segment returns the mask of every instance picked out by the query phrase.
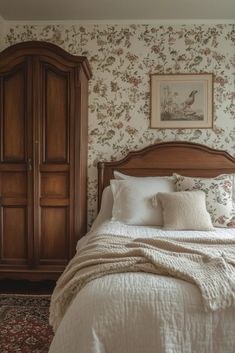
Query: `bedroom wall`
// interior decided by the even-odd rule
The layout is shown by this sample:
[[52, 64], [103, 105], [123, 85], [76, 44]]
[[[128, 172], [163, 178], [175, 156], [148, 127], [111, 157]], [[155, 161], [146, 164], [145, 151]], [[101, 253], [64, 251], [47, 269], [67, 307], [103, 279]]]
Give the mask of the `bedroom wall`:
[[[1, 31], [0, 44], [2, 49], [17, 42], [29, 40], [42, 40], [49, 41], [58, 45], [75, 55], [86, 55], [90, 62], [93, 74], [89, 87], [89, 169], [88, 173], [89, 177], [89, 224], [96, 213], [96, 196], [97, 180], [96, 165], [99, 160], [112, 160], [119, 159], [126, 155], [129, 150], [139, 149], [151, 144], [162, 141], [183, 140], [201, 143], [214, 148], [223, 149], [235, 156], [235, 24], [204, 24], [168, 25], [158, 24], [152, 25], [134, 24], [130, 25], [122, 24], [56, 24], [52, 25], [44, 24], [19, 24], [9, 23], [4, 25], [5, 33]], [[211, 72], [215, 74], [214, 89], [214, 129], [188, 129], [158, 130], [149, 128], [150, 104], [150, 73], [195, 73], [198, 72]]]

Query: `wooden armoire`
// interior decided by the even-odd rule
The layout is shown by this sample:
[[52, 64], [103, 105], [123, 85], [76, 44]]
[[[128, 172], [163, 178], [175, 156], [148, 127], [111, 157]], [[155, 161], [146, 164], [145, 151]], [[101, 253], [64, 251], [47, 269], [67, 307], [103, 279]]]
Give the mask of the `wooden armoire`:
[[71, 55], [55, 45], [49, 43], [33, 41], [13, 45], [0, 53], [0, 239], [0, 278], [27, 279], [31, 280], [56, 279], [75, 252], [77, 240], [86, 232], [86, 219], [87, 207], [86, 203], [87, 163], [88, 88], [88, 83], [91, 73], [86, 57]]

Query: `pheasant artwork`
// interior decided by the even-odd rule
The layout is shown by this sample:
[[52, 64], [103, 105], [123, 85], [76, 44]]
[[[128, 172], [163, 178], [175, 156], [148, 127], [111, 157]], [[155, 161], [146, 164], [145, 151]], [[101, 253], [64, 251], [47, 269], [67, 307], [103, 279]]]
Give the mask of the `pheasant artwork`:
[[183, 104], [183, 109], [186, 110], [190, 109], [195, 100], [195, 96], [198, 92], [197, 90], [193, 90], [189, 95], [185, 102]]
[[173, 89], [169, 85], [165, 85], [162, 90], [161, 109], [162, 107], [161, 118], [162, 121], [181, 121], [186, 120], [190, 121], [197, 120], [203, 120], [203, 112], [201, 109], [199, 104], [201, 97], [200, 91], [196, 88], [183, 89], [182, 91], [177, 87]]

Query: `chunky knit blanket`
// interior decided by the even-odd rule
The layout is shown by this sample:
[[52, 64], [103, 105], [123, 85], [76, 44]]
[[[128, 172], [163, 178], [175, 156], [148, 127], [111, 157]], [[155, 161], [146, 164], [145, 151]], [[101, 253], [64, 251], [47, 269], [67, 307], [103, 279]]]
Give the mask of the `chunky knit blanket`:
[[114, 235], [99, 235], [91, 238], [83, 249], [80, 250], [70, 262], [62, 275], [58, 281], [51, 300], [50, 313], [50, 322], [54, 329], [56, 330], [68, 307], [78, 292], [90, 281], [106, 275], [125, 272], [146, 272], [155, 274], [175, 277], [195, 284], [200, 290], [205, 310], [215, 310], [235, 305], [235, 240], [210, 238], [199, 239], [176, 238], [178, 239], [166, 238], [154, 238], [148, 239], [144, 238], [132, 239], [127, 237]]

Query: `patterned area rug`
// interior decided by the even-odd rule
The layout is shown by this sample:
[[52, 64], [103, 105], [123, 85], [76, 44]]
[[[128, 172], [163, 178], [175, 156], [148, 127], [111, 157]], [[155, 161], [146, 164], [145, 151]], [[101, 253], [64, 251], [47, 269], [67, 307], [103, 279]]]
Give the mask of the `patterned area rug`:
[[0, 353], [47, 353], [53, 336], [52, 330], [48, 323], [50, 296], [48, 295], [22, 295], [0, 294]]

